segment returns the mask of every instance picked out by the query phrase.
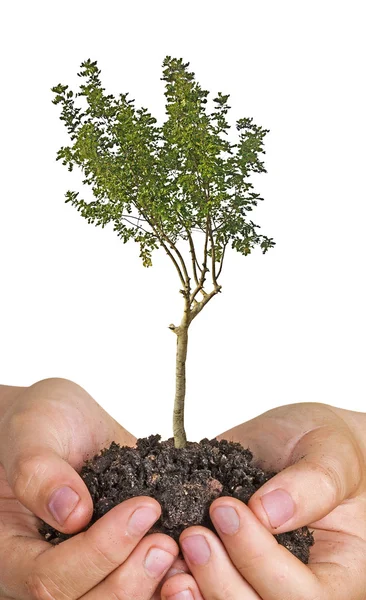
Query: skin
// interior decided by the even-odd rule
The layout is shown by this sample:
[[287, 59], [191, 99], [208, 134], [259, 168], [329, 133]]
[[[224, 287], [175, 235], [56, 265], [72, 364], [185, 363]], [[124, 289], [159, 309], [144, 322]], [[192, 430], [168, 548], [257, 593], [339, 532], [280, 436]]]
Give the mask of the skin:
[[[217, 437], [239, 442], [253, 451], [254, 456], [261, 457], [257, 464], [268, 470], [284, 470], [261, 487], [251, 498], [248, 507], [236, 499], [221, 497], [214, 501], [210, 508], [210, 515], [219, 536], [204, 527], [189, 527], [180, 535], [180, 544], [190, 536], [204, 536], [211, 551], [210, 557], [205, 565], [196, 565], [183, 549], [184, 558], [192, 574], [176, 575], [162, 586], [162, 600], [188, 589], [196, 600], [366, 600], [366, 415], [316, 403], [302, 403], [276, 408]], [[275, 541], [271, 534], [289, 531], [307, 524], [314, 533], [315, 545], [311, 548], [309, 565], [304, 565]], [[291, 493], [295, 506], [294, 516], [281, 526], [273, 529], [263, 508], [261, 497], [277, 488]], [[232, 535], [220, 532], [214, 511], [222, 506], [232, 507], [237, 512], [240, 523], [238, 532]], [[187, 594], [173, 600], [191, 600]], [[198, 546], [193, 537], [193, 550]]]
[[[38, 517], [67, 533], [80, 531], [90, 520], [93, 505], [89, 493], [77, 472], [85, 461], [115, 440], [121, 444], [133, 446], [137, 440], [100, 407], [87, 392], [75, 383], [62, 379], [46, 379], [27, 388], [0, 387], [0, 593], [0, 600], [15, 599], [69, 600], [74, 598], [126, 600], [164, 600], [189, 589], [194, 600], [345, 600], [366, 600], [366, 415], [315, 403], [294, 404], [275, 409], [216, 437], [239, 442], [252, 450], [262, 468], [273, 470], [285, 469], [261, 488], [251, 499], [248, 507], [236, 499], [222, 497], [211, 503], [210, 514], [219, 535], [203, 527], [190, 527], [181, 534], [180, 543], [193, 536], [193, 550], [197, 551], [199, 535], [206, 539], [211, 553], [206, 564], [197, 566], [183, 547], [184, 561], [177, 559], [179, 549], [174, 540], [164, 534], [136, 535], [128, 532], [128, 518], [140, 505], [155, 508], [157, 521], [161, 510], [158, 502], [148, 497], [133, 498], [112, 509], [86, 532], [78, 534], [54, 548], [37, 533]], [[311, 551], [309, 565], [304, 565], [275, 541], [272, 535], [308, 524], [313, 531], [316, 542]], [[262, 506], [261, 497], [266, 493], [279, 488], [291, 493], [296, 513], [284, 525], [273, 529]], [[46, 507], [51, 493], [63, 484], [69, 484], [82, 498], [62, 527], [56, 522]], [[165, 570], [158, 576], [149, 575], [144, 566], [145, 555], [152, 547], [163, 549], [171, 554]], [[215, 517], [215, 509], [231, 506], [239, 516], [239, 531], [231, 535], [221, 532]], [[189, 595], [185, 594], [176, 600], [189, 600]], [[174, 575], [174, 568], [183, 572]]]
[[[52, 378], [40, 381], [28, 388], [0, 387], [0, 599], [74, 600], [81, 598], [86, 600], [113, 599], [123, 600], [137, 597], [142, 600], [160, 599], [157, 587], [178, 556], [179, 548], [174, 540], [163, 534], [144, 535], [161, 514], [160, 504], [152, 498], [143, 496], [127, 500], [114, 508], [85, 532], [81, 532], [58, 546], [51, 546], [38, 532], [38, 516], [64, 533], [75, 533], [85, 527], [90, 520], [93, 508], [89, 492], [76, 471], [90, 458], [114, 440], [122, 445], [133, 446], [137, 439], [115, 421], [84, 389], [69, 380]], [[48, 501], [54, 490], [66, 484], [79, 494], [80, 500], [63, 526], [58, 524], [48, 510]], [[154, 509], [155, 515], [142, 533], [131, 533], [127, 522], [134, 511], [142, 506]], [[151, 574], [144, 567], [145, 558], [152, 547], [167, 551], [168, 562], [160, 575]], [[181, 566], [183, 561], [177, 561], [175, 566]]]

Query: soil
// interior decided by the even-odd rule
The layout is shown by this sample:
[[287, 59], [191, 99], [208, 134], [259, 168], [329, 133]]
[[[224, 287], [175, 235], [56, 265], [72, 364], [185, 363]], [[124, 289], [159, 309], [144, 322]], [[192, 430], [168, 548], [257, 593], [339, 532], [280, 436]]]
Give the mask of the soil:
[[[202, 525], [217, 533], [209, 516], [209, 506], [218, 496], [229, 496], [237, 498], [247, 504], [251, 496], [267, 481], [277, 473], [265, 472], [253, 464], [253, 454], [238, 443], [206, 438], [198, 442], [188, 442], [185, 448], [175, 449], [173, 438], [160, 442], [161, 436], [157, 434], [137, 440], [136, 447], [121, 446], [114, 442], [91, 459], [85, 462], [80, 474], [92, 497], [94, 509], [91, 521], [83, 530], [84, 532], [94, 523], [116, 505], [132, 497], [144, 495], [155, 498], [161, 505], [162, 513], [160, 518], [147, 533], [164, 533], [170, 535], [179, 545], [179, 536], [185, 528], [195, 525]], [[294, 531], [275, 535], [276, 540], [304, 563], [308, 563], [310, 547], [314, 544], [313, 535], [306, 526]], [[46, 540], [55, 545], [73, 536], [58, 531], [43, 521], [39, 532]]]

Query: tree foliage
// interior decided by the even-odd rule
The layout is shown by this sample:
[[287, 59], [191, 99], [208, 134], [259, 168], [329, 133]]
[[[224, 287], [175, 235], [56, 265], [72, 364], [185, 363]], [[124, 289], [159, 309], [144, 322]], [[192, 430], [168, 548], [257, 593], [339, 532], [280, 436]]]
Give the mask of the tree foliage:
[[[56, 94], [53, 103], [62, 105], [61, 119], [67, 127], [73, 144], [58, 150], [57, 157], [71, 172], [76, 164], [86, 174], [82, 184], [91, 185], [95, 200], [88, 203], [78, 197], [80, 192], [68, 191], [66, 197], [88, 221], [102, 227], [111, 222], [123, 242], [133, 239], [140, 244], [140, 256], [145, 267], [152, 266], [152, 251], [162, 246], [175, 264], [183, 286], [182, 292], [187, 298], [190, 288], [190, 278], [187, 266], [176, 245], [179, 239], [188, 240], [196, 286], [204, 278], [207, 268], [207, 257], [211, 258], [213, 284], [217, 286], [217, 279], [221, 272], [226, 246], [231, 243], [232, 248], [245, 255], [250, 254], [255, 245], [259, 245], [264, 253], [276, 244], [273, 239], [257, 233], [255, 224], [246, 216], [262, 198], [255, 192], [248, 178], [252, 172], [266, 172], [259, 155], [264, 154], [263, 141], [268, 131], [254, 124], [251, 118], [241, 118], [236, 123], [238, 138], [235, 144], [228, 140], [229, 126], [227, 120], [229, 95], [217, 94], [213, 113], [209, 114], [206, 109], [208, 91], [203, 90], [182, 60], [167, 56], [163, 63], [167, 118], [161, 127], [146, 108], [137, 109], [126, 93], [117, 98], [104, 94], [96, 61], [87, 60], [80, 65], [82, 69], [77, 75], [85, 80], [78, 93], [69, 90], [69, 86], [60, 84], [51, 89]], [[203, 263], [199, 263], [192, 235], [192, 231], [201, 231], [205, 237]], [[84, 111], [74, 105], [77, 96], [84, 96], [89, 107]], [[198, 300], [190, 296], [192, 304]]]

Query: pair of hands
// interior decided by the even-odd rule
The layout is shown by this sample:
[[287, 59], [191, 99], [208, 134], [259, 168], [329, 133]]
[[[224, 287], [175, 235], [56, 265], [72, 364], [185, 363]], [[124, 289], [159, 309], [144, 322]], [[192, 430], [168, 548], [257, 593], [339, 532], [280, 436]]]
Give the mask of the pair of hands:
[[[87, 530], [56, 546], [44, 541], [38, 532], [38, 516], [65, 534], [79, 532], [90, 520], [93, 508], [89, 492], [77, 472], [85, 462], [114, 440], [122, 445], [134, 446], [136, 439], [120, 425], [81, 387], [65, 379], [46, 379], [26, 388], [12, 388], [0, 398], [0, 600], [106, 600], [192, 600], [356, 600], [366, 599], [366, 415], [315, 403], [294, 404], [274, 409], [219, 436], [250, 447], [260, 466], [267, 470], [284, 470], [264, 485], [251, 499], [248, 506], [234, 498], [220, 497], [211, 504], [210, 513], [219, 537], [205, 527], [190, 527], [181, 534], [180, 542], [185, 560], [178, 560], [179, 546], [165, 534], [144, 535], [161, 514], [160, 503], [146, 496], [129, 499], [111, 510]], [[307, 524], [314, 532], [315, 544], [311, 549], [309, 565], [304, 565], [275, 541], [272, 534], [291, 530]], [[77, 495], [64, 496], [62, 505], [53, 497], [53, 515], [49, 509], [49, 500], [57, 489], [67, 486]], [[232, 521], [240, 526], [236, 532], [228, 533]], [[145, 523], [140, 509], [147, 508]], [[58, 511], [62, 523], [54, 519]], [[280, 493], [266, 496], [277, 489]], [[223, 507], [235, 510], [224, 512]]]

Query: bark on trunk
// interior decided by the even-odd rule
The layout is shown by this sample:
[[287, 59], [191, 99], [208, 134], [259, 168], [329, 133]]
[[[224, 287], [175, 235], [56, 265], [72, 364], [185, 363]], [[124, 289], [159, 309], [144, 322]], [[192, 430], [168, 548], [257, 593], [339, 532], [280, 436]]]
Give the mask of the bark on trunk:
[[184, 425], [184, 407], [186, 388], [186, 362], [188, 338], [188, 325], [180, 325], [177, 335], [176, 369], [176, 389], [174, 405], [173, 422], [174, 444], [176, 448], [184, 448], [186, 444], [187, 440]]

